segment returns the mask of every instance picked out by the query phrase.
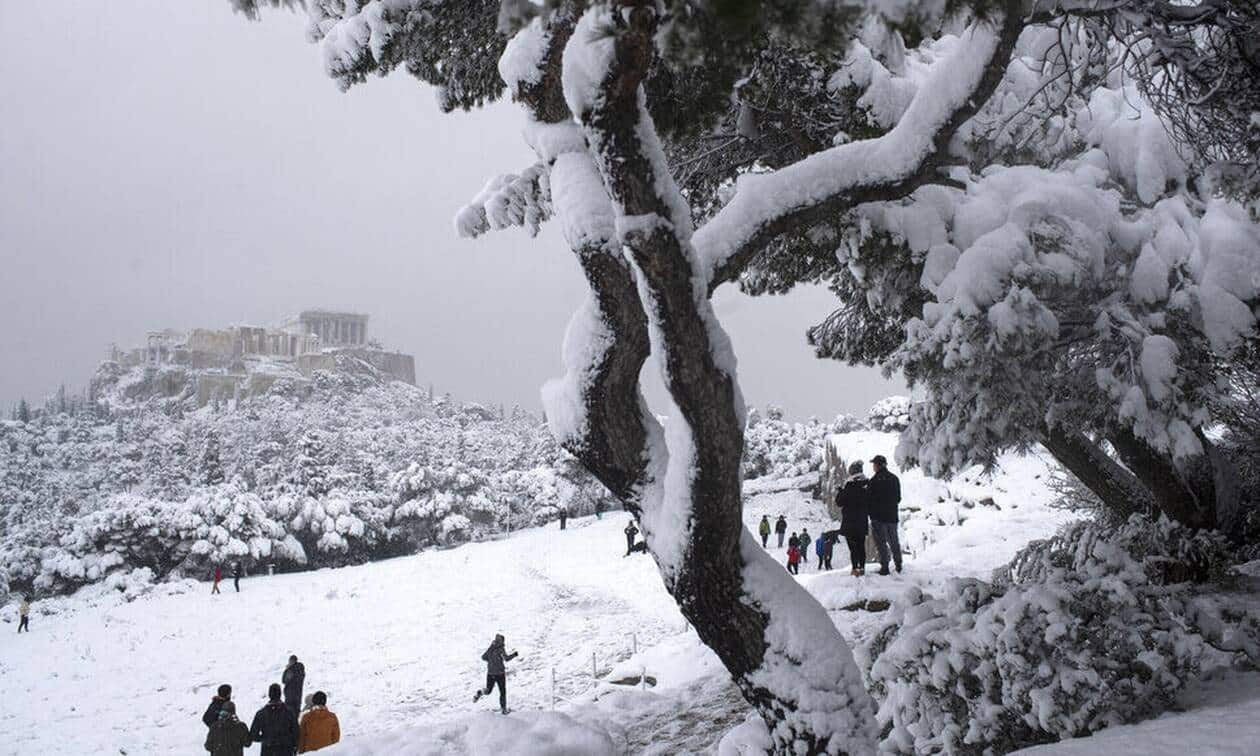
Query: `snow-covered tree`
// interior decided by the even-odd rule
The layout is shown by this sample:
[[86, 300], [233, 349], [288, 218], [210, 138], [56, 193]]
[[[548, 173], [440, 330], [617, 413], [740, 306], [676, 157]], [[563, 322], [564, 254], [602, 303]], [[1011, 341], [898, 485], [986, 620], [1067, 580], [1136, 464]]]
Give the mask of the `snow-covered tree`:
[[[354, 3], [311, 2], [311, 30], [331, 74], [345, 86], [401, 67], [437, 87], [443, 108], [476, 106], [506, 90], [525, 111], [533, 164], [492, 179], [455, 220], [464, 235], [558, 220], [591, 289], [564, 336], [565, 375], [543, 389], [548, 421], [557, 438], [639, 519], [668, 591], [769, 726], [774, 750], [784, 753], [871, 753], [875, 750], [872, 706], [851, 653], [823, 610], [753, 543], [740, 518], [745, 416], [730, 345], [709, 301], [718, 286], [736, 280], [754, 292], [784, 290], [801, 281], [825, 281], [844, 298], [839, 311], [811, 335], [822, 354], [900, 368], [929, 395], [913, 415], [902, 457], [944, 469], [1012, 445], [1068, 436], [1056, 455], [1080, 454], [1118, 493], [1150, 496], [1161, 508], [1193, 526], [1213, 525], [1233, 518], [1229, 477], [1205, 439], [1208, 361], [1227, 358], [1239, 339], [1254, 333], [1258, 279], [1244, 178], [1231, 190], [1198, 189], [1150, 135], [1155, 119], [1133, 125], [1119, 113], [1095, 130], [1079, 123], [1078, 103], [1113, 103], [1129, 77], [1153, 110], [1230, 124], [1233, 136], [1251, 139], [1254, 122], [1256, 6], [1237, 0], [1182, 6], [1156, 0], [984, 0], [916, 4], [893, 1], [741, 3], [372, 0]], [[1197, 132], [1195, 173], [1239, 177], [1255, 169], [1256, 153]], [[653, 352], [669, 395], [663, 427], [639, 393], [640, 369]], [[1068, 417], [1057, 400], [1089, 376], [1092, 424]], [[1111, 461], [1089, 432], [1102, 429], [1130, 471]], [[1238, 97], [1233, 103], [1215, 97], [1222, 87]], [[251, 14], [258, 2], [233, 0]]]

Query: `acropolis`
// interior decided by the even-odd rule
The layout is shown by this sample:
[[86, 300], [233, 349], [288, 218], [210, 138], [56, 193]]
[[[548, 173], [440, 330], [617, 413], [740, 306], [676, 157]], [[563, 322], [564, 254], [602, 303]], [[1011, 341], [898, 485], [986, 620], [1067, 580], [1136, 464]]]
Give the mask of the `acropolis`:
[[408, 354], [384, 350], [379, 344], [368, 339], [368, 314], [311, 308], [285, 319], [277, 326], [233, 325], [222, 328], [195, 328], [186, 332], [172, 329], [148, 332], [145, 347], [123, 350], [111, 346], [110, 359], [125, 367], [152, 366], [181, 366], [197, 371], [197, 395], [202, 404], [219, 395], [239, 397], [242, 391], [253, 394], [263, 391], [279, 376], [277, 370], [288, 364], [302, 376], [309, 377], [313, 371], [334, 369], [338, 356], [348, 355], [365, 362], [393, 379], [415, 384], [414, 358]]

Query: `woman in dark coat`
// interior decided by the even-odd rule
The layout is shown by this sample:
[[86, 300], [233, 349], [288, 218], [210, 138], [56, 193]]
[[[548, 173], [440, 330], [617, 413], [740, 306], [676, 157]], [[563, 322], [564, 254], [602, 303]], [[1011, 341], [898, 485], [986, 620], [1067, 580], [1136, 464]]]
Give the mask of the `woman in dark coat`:
[[867, 479], [863, 472], [862, 461], [854, 461], [848, 468], [849, 476], [836, 497], [836, 503], [841, 512], [841, 525], [839, 532], [846, 538], [851, 558], [853, 576], [863, 576], [866, 561], [865, 540], [868, 530], [869, 493], [867, 487]]

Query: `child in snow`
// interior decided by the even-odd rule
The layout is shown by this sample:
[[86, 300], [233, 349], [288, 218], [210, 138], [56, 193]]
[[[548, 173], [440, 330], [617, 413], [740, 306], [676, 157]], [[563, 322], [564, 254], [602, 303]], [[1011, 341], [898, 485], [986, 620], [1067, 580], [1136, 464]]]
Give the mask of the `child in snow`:
[[771, 532], [771, 526], [768, 519], [768, 515], [763, 515], [759, 527], [758, 531], [762, 541], [763, 548], [767, 547], [768, 538]]
[[497, 634], [487, 650], [482, 655], [482, 659], [488, 663], [486, 685], [484, 690], [478, 689], [474, 695], [473, 702], [477, 702], [482, 696], [490, 694], [497, 683], [499, 687], [500, 710], [504, 715], [508, 714], [508, 708], [506, 702], [506, 679], [505, 662], [516, 658], [517, 652], [505, 653], [505, 640], [503, 634]]
[[213, 697], [202, 718], [203, 723], [209, 728], [213, 726], [219, 719], [219, 714], [224, 704], [230, 701], [232, 689], [231, 685], [223, 684], [217, 688], [217, 694]]
[[798, 548], [801, 553], [801, 561], [808, 565], [809, 550], [812, 540], [806, 528], [803, 528], [798, 538]]
[[221, 565], [216, 565], [213, 571], [213, 577], [212, 594], [220, 594], [220, 590], [219, 586], [222, 576], [222, 570]]
[[234, 703], [230, 701], [224, 701], [218, 712], [216, 720], [210, 725], [204, 746], [211, 756], [243, 756], [244, 751], [252, 742], [248, 727], [237, 718]]
[[793, 545], [789, 547], [787, 554], [787, 563], [788, 571], [793, 574], [799, 574], [800, 551], [797, 545]]

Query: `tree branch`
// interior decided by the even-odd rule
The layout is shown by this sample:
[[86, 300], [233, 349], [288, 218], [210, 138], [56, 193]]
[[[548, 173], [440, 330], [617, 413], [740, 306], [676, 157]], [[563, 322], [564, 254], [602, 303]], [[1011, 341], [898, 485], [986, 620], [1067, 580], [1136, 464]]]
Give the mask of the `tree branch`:
[[832, 218], [861, 203], [898, 200], [937, 178], [936, 167], [948, 164], [948, 146], [959, 128], [983, 106], [1002, 80], [1024, 22], [1020, 15], [1023, 2], [1008, 0], [995, 30], [986, 22], [977, 22], [960, 40], [955, 53], [935, 66], [895, 128], [879, 138], [848, 143], [816, 154], [770, 174], [742, 176], [733, 199], [696, 233], [694, 241], [699, 256], [708, 268], [707, 288], [710, 294], [722, 283], [735, 280], [769, 241], [790, 230]]

